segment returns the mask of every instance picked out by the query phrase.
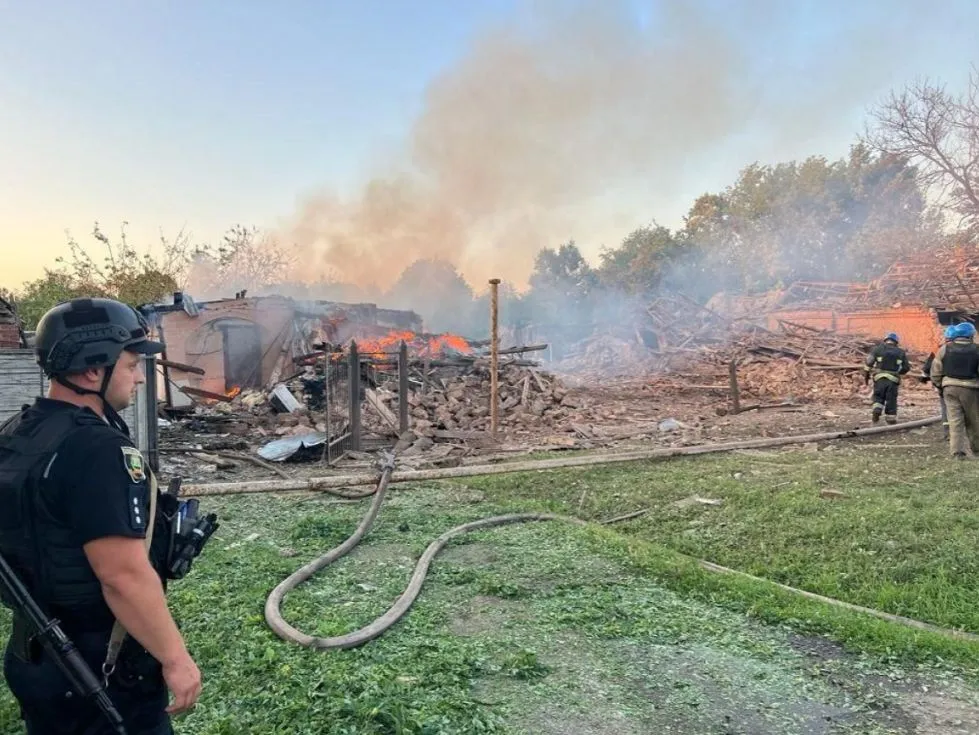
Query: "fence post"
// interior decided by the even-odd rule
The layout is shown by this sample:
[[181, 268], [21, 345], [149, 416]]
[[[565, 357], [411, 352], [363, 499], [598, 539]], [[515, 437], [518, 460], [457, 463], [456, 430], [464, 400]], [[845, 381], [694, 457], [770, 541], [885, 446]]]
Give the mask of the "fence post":
[[156, 355], [145, 355], [143, 367], [146, 379], [143, 388], [144, 402], [143, 421], [139, 432], [141, 440], [145, 447], [144, 455], [151, 468], [157, 474], [159, 470], [158, 415], [156, 372]]
[[350, 429], [350, 449], [358, 452], [361, 448], [361, 413], [360, 390], [360, 361], [356, 342], [352, 340], [350, 344], [348, 369], [350, 390], [349, 397], [350, 403], [349, 407]]
[[494, 439], [497, 437], [499, 421], [499, 389], [498, 385], [499, 375], [498, 349], [499, 345], [498, 332], [498, 286], [501, 279], [494, 278], [489, 280], [490, 288], [490, 320], [491, 358], [490, 362], [491, 380], [490, 403], [491, 433]]
[[332, 461], [331, 443], [333, 439], [333, 430], [331, 406], [331, 382], [338, 377], [337, 372], [339, 372], [339, 363], [335, 363], [328, 357], [325, 362], [324, 395], [325, 420], [326, 432], [326, 439], [321, 457], [321, 462], [328, 462]]
[[149, 449], [148, 444], [146, 415], [147, 411], [146, 393], [145, 389], [140, 389], [135, 392], [133, 407], [133, 424], [130, 428], [132, 438], [138, 449], [144, 458], [148, 458]]
[[[164, 365], [162, 372], [164, 386], [165, 404], [167, 408], [172, 409], [174, 408], [169, 368]], [[163, 328], [162, 323], [157, 326], [159, 341], [164, 344], [161, 356], [163, 360], [167, 360], [166, 340]]]
[[409, 427], [409, 410], [408, 395], [409, 391], [408, 370], [408, 354], [406, 342], [403, 339], [400, 344], [398, 356], [399, 398], [399, 425], [400, 433], [405, 433]]

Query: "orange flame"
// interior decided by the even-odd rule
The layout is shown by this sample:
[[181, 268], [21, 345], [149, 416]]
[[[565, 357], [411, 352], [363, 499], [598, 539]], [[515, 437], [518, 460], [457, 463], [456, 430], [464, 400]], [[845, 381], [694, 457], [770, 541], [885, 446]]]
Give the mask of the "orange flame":
[[443, 334], [429, 338], [428, 343], [428, 349], [431, 354], [440, 354], [448, 349], [465, 354], [471, 353], [472, 349], [466, 339], [460, 336], [451, 334]]
[[405, 342], [411, 355], [424, 357], [439, 357], [450, 351], [466, 354], [472, 353], [472, 348], [464, 337], [452, 334], [430, 335], [422, 335], [409, 331], [393, 330], [386, 335], [376, 338], [358, 341], [358, 349], [362, 354], [394, 352], [399, 348], [401, 340]]
[[241, 392], [241, 386], [234, 386], [224, 394], [231, 398], [238, 396]]
[[410, 350], [412, 345], [416, 338], [415, 332], [407, 331], [392, 331], [386, 335], [373, 339], [366, 339], [358, 342], [358, 348], [361, 353], [375, 353], [392, 352], [398, 349], [399, 345], [402, 340], [408, 344]]

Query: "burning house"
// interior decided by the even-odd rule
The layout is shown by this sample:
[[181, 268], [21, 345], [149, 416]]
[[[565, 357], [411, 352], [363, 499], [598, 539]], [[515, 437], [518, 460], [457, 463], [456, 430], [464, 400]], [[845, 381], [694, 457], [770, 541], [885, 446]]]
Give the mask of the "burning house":
[[240, 294], [233, 298], [197, 303], [185, 294], [176, 293], [171, 304], [160, 304], [143, 307], [158, 335], [166, 343], [166, 352], [161, 362], [169, 382], [191, 394], [233, 395], [242, 390], [269, 386], [296, 372], [306, 356], [317, 351], [330, 350], [354, 340], [369, 342], [391, 339], [390, 335], [412, 336], [422, 332], [422, 319], [414, 312], [379, 308], [373, 304], [346, 304], [324, 301], [300, 301], [280, 296], [250, 297]]
[[[301, 301], [279, 296], [248, 298], [239, 293], [235, 298], [199, 303], [178, 292], [170, 303], [142, 307], [166, 350], [157, 361], [156, 395], [170, 408], [175, 425], [193, 431], [212, 425], [237, 436], [263, 437], [262, 458], [278, 460], [309, 452], [330, 462], [362, 447], [361, 441], [383, 441], [412, 429], [418, 433], [416, 450], [430, 447], [435, 439], [458, 439], [486, 430], [490, 423], [489, 395], [491, 384], [486, 342], [471, 341], [457, 334], [425, 334], [421, 318], [412, 311], [382, 309], [373, 304]], [[520, 406], [519, 426], [570, 416], [565, 392], [546, 375], [519, 370], [537, 365], [521, 355], [546, 348], [546, 344], [501, 349], [499, 401], [504, 409]]]

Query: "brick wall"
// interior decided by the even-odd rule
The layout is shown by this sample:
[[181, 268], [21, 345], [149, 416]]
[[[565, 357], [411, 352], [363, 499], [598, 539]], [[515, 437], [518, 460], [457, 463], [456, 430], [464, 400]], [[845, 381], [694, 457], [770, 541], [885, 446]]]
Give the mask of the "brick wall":
[[20, 334], [16, 324], [4, 324], [0, 323], [0, 349], [17, 349], [21, 347]]
[[[204, 369], [206, 373], [202, 376], [175, 370], [170, 371], [172, 380], [221, 394], [226, 391], [224, 372], [224, 352], [223, 335], [216, 323], [220, 320], [230, 319], [252, 323], [258, 326], [262, 356], [259, 380], [263, 383], [268, 380], [280, 355], [283, 343], [291, 332], [295, 309], [291, 300], [273, 297], [220, 301], [200, 305], [200, 315], [192, 317], [183, 312], [163, 313], [161, 318], [168, 359]], [[157, 395], [162, 395], [162, 384]]]
[[936, 350], [941, 343], [943, 329], [933, 311], [916, 307], [897, 308], [846, 312], [827, 310], [784, 310], [767, 314], [767, 325], [769, 329], [778, 329], [778, 320], [782, 319], [819, 329], [832, 330], [842, 334], [856, 334], [879, 340], [892, 331], [898, 334], [904, 348], [926, 352]]

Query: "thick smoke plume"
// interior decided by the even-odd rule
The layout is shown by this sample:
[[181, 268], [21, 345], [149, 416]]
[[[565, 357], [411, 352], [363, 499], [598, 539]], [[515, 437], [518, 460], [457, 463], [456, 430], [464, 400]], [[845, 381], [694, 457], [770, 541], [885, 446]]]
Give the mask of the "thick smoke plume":
[[430, 85], [423, 112], [414, 125], [402, 174], [373, 179], [356, 201], [342, 201], [326, 196], [307, 202], [300, 213], [292, 236], [303, 246], [312, 246], [320, 255], [319, 267], [354, 283], [388, 285], [415, 259], [436, 257], [456, 263], [474, 283], [493, 273], [521, 283], [527, 278], [535, 252], [590, 218], [602, 195], [637, 174], [666, 184], [678, 174], [689, 151], [706, 149], [727, 135], [753, 104], [739, 83], [745, 62], [731, 38], [707, 17], [674, 5], [663, 9], [655, 36], [668, 40], [653, 42], [620, 3], [585, 4], [574, 13], [537, 15], [527, 23], [496, 29], [476, 40], [467, 56]]
[[603, 1], [575, 3], [573, 11], [544, 4], [506, 26], [489, 30], [474, 40], [466, 56], [432, 82], [401, 157], [350, 201], [325, 193], [306, 202], [283, 233], [301, 247], [303, 281], [331, 278], [364, 287], [388, 288], [407, 266], [419, 259], [444, 259], [457, 266], [471, 284], [482, 284], [492, 275], [525, 285], [537, 250], [574, 237], [580, 242], [615, 246], [627, 232], [659, 215], [664, 207], [682, 209], [678, 193], [712, 167], [721, 144], [736, 143], [742, 152], [728, 169], [735, 170], [754, 159], [776, 160], [801, 153], [832, 124], [836, 125], [892, 80], [894, 54], [909, 58], [915, 34], [904, 34], [918, 15], [914, 2], [895, 2], [885, 15], [860, 13], [837, 31], [833, 53], [783, 60], [786, 18], [801, 11], [798, 3], [748, 2], [737, 12], [718, 12], [717, 3], [676, 0], [652, 4], [647, 20], [638, 20], [633, 2]]

